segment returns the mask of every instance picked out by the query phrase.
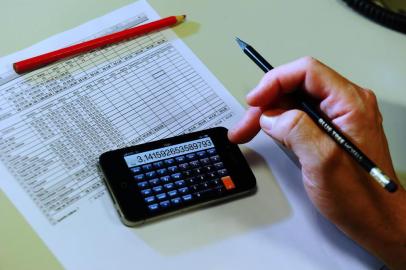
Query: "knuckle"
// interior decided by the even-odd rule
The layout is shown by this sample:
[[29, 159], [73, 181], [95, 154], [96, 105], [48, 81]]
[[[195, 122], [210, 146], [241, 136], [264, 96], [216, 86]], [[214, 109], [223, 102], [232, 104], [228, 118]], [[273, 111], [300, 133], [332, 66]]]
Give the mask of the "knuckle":
[[311, 68], [319, 64], [319, 61], [313, 57], [311, 56], [306, 56], [301, 59], [304, 63], [307, 66], [305, 67]]
[[364, 89], [364, 91], [363, 92], [366, 99], [368, 103], [372, 105], [377, 106], [377, 98], [375, 93], [370, 89]]
[[365, 103], [367, 107], [367, 111], [369, 111], [371, 115], [371, 118], [375, 120], [377, 122], [381, 124], [383, 122], [383, 118], [379, 109], [377, 97], [375, 93], [375, 92], [370, 89], [363, 89], [364, 91], [363, 90], [365, 101]]

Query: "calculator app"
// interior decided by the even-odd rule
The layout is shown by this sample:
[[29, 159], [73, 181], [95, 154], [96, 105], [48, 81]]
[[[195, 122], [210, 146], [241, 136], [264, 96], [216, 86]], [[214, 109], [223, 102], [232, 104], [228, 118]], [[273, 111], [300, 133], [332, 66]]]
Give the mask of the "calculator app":
[[190, 203], [198, 199], [208, 198], [214, 196], [220, 196], [224, 193], [235, 188], [234, 183], [224, 165], [220, 156], [217, 152], [213, 142], [209, 137], [206, 137], [186, 142], [137, 153], [131, 153], [124, 156], [126, 163], [129, 168], [141, 194], [149, 210], [153, 212], [174, 206], [184, 203]]

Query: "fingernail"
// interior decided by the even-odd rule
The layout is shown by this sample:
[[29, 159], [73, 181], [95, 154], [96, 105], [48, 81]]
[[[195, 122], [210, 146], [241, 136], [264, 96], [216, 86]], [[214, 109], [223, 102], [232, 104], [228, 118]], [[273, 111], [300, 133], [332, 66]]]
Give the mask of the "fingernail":
[[276, 118], [271, 116], [263, 115], [260, 118], [260, 124], [262, 128], [267, 130], [271, 130], [276, 120]]
[[227, 135], [230, 141], [231, 139], [232, 141], [233, 135], [233, 130], [234, 132], [233, 128], [231, 129], [229, 129]]

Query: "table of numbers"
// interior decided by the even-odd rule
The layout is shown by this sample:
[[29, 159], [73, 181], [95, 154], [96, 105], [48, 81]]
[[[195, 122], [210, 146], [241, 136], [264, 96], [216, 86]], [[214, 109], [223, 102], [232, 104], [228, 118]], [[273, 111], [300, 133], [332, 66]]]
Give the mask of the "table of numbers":
[[84, 54], [52, 65], [25, 75], [0, 87], [0, 159], [47, 218], [51, 224], [55, 224], [80, 210], [81, 204], [104, 193], [105, 189], [96, 165], [100, 154], [109, 150], [218, 125], [233, 115], [229, 108], [171, 44], [162, 33], [157, 32], [152, 34]]

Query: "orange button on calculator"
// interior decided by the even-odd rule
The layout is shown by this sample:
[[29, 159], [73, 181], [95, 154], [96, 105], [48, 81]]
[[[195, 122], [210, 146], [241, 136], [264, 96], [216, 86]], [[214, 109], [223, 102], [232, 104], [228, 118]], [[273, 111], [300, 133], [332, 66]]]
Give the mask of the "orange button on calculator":
[[227, 190], [230, 190], [235, 188], [235, 185], [230, 176], [225, 176], [221, 178], [222, 181], [224, 185]]

